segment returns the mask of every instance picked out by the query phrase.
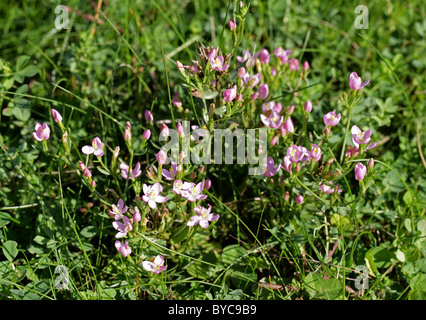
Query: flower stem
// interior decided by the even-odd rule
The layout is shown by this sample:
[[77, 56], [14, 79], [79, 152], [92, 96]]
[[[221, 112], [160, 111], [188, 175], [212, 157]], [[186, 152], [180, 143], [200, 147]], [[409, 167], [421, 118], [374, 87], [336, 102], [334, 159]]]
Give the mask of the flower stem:
[[340, 158], [340, 163], [342, 163], [344, 158], [346, 142], [347, 135], [349, 131], [349, 127], [351, 122], [352, 112], [352, 106], [348, 106], [349, 108], [349, 115], [348, 120], [344, 137], [341, 153]]

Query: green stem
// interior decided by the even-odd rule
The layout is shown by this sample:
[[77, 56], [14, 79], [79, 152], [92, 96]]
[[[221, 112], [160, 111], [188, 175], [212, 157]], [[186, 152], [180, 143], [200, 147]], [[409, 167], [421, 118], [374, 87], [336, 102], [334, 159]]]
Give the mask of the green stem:
[[300, 185], [304, 188], [316, 198], [323, 202], [324, 203], [328, 205], [330, 204], [330, 203], [317, 195], [304, 184], [298, 177], [294, 176], [295, 179], [299, 184]]
[[349, 127], [351, 122], [352, 112], [352, 106], [348, 106], [349, 108], [349, 115], [348, 120], [344, 137], [341, 153], [340, 158], [340, 163], [342, 163], [344, 158], [346, 142], [347, 135], [349, 131]]

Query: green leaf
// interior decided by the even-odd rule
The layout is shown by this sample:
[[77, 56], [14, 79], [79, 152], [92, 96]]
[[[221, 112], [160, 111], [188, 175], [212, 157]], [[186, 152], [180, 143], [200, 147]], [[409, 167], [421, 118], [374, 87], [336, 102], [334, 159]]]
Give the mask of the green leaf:
[[99, 166], [97, 166], [97, 168], [102, 174], [106, 175], [110, 175], [109, 171], [106, 171], [103, 167]]
[[83, 229], [82, 229], [80, 233], [83, 237], [90, 238], [91, 238], [96, 235], [97, 231], [97, 228], [93, 226], [88, 226]]
[[238, 245], [229, 245], [223, 249], [222, 258], [222, 262], [225, 264], [235, 264], [236, 262], [240, 262], [241, 264], [242, 257], [244, 257], [247, 253], [247, 251], [242, 247]]
[[9, 261], [13, 261], [17, 255], [18, 253], [18, 248], [17, 250], [18, 245], [15, 241], [9, 240], [4, 243], [2, 249], [3, 253], [5, 256]]
[[337, 279], [333, 278], [325, 279], [324, 276], [318, 274], [313, 272], [311, 272], [306, 276], [304, 281], [307, 288], [307, 292], [314, 298], [332, 300], [337, 298], [341, 295], [342, 291], [342, 284]]

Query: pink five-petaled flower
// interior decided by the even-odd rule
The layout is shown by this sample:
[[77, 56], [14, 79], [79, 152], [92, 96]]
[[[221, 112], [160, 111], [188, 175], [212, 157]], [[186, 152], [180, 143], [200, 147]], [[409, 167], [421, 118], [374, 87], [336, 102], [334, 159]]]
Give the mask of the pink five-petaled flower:
[[296, 163], [300, 161], [304, 158], [305, 154], [305, 150], [300, 146], [294, 145], [288, 148], [286, 153], [289, 158], [290, 161], [294, 163]]
[[324, 122], [327, 127], [332, 126], [336, 126], [339, 122], [341, 118], [341, 114], [336, 115], [334, 111], [327, 113], [323, 118]]
[[171, 170], [162, 169], [162, 174], [165, 178], [167, 180], [174, 180], [176, 178], [178, 170], [178, 167], [176, 163], [172, 162], [170, 169]]
[[314, 144], [311, 149], [311, 150], [307, 152], [310, 157], [316, 162], [320, 160], [321, 158], [321, 150], [319, 146], [315, 144]]
[[279, 170], [280, 168], [280, 164], [278, 164], [275, 168], [275, 164], [273, 159], [270, 155], [267, 160], [267, 162], [264, 174], [265, 177], [271, 177], [275, 175]]
[[288, 62], [288, 59], [290, 55], [292, 52], [291, 50], [285, 50], [281, 47], [279, 47], [274, 50], [274, 55], [275, 53], [276, 57], [280, 59], [282, 64], [284, 64]]
[[279, 115], [280, 114], [274, 111], [270, 112], [267, 112], [265, 116], [265, 114], [260, 114], [261, 120], [265, 126], [267, 126], [271, 128], [275, 128], [275, 129], [280, 127], [283, 121], [283, 116]]
[[164, 266], [164, 262], [165, 262], [164, 258], [160, 255], [157, 255], [154, 260], [153, 262], [149, 261], [143, 261], [142, 264], [143, 268], [148, 271], [150, 271], [156, 274], [158, 274], [161, 272], [166, 270], [167, 269], [167, 265]]
[[351, 89], [355, 90], [355, 91], [360, 89], [367, 85], [370, 81], [371, 80], [368, 80], [363, 83], [360, 82], [362, 82], [361, 77], [358, 76], [356, 72], [352, 72], [350, 75], [349, 80], [349, 85]]
[[176, 194], [181, 194], [181, 191], [185, 188], [183, 188], [185, 184], [186, 183], [184, 183], [180, 180], [175, 180], [173, 184], [173, 192]]
[[215, 215], [211, 213], [211, 208], [210, 204], [208, 204], [208, 208], [205, 208], [201, 206], [196, 207], [194, 210], [196, 213], [196, 215], [192, 216], [188, 222], [187, 221], [187, 226], [194, 226], [198, 224], [203, 228], [207, 228], [209, 226], [209, 222], [214, 221], [219, 219], [219, 214]]
[[49, 139], [50, 135], [50, 130], [49, 126], [45, 123], [44, 122], [42, 126], [39, 122], [35, 126], [35, 132], [32, 133], [33, 138], [38, 141], [41, 141]]
[[125, 257], [131, 254], [132, 250], [130, 246], [129, 245], [129, 240], [126, 240], [124, 244], [118, 240], [115, 241], [115, 246], [118, 251]]
[[360, 162], [355, 166], [354, 171], [355, 169], [355, 179], [359, 180], [363, 180], [367, 172], [367, 167], [365, 166]]
[[99, 137], [95, 137], [92, 141], [92, 145], [89, 145], [83, 146], [81, 150], [83, 153], [88, 155], [93, 153], [96, 156], [102, 156], [104, 155], [104, 151], [103, 150], [104, 144]]
[[268, 111], [273, 111], [279, 113], [282, 111], [282, 107], [281, 103], [277, 103], [274, 101], [270, 101], [266, 103], [263, 103], [262, 106], [262, 111], [265, 115]]
[[144, 195], [142, 196], [142, 200], [148, 203], [149, 207], [153, 208], [151, 209], [156, 209], [157, 207], [156, 203], [162, 203], [166, 202], [169, 198], [160, 195], [160, 194], [163, 190], [163, 188], [161, 184], [157, 182], [153, 185], [149, 185], [143, 184], [143, 189]]
[[360, 128], [355, 125], [351, 128], [352, 138], [352, 140], [355, 146], [359, 148], [359, 144], [368, 144], [371, 140], [371, 138], [372, 130], [370, 129], [364, 132], [362, 132]]
[[123, 163], [120, 164], [121, 173], [121, 177], [124, 179], [132, 179], [136, 178], [140, 176], [142, 172], [140, 169], [140, 164], [141, 163], [137, 162], [134, 169], [132, 170], [131, 168], [129, 171], [129, 167], [127, 164]]
[[184, 197], [191, 202], [194, 202], [198, 200], [202, 200], [207, 198], [207, 195], [203, 195], [200, 193], [204, 190], [204, 186], [203, 182], [199, 182], [198, 184], [192, 183], [187, 183], [185, 182], [182, 187], [181, 194]]
[[109, 214], [113, 216], [115, 220], [120, 220], [123, 216], [124, 213], [127, 212], [128, 208], [127, 206], [124, 206], [124, 201], [120, 198], [117, 205], [112, 204], [112, 208], [113, 209], [109, 210]]
[[62, 117], [60, 113], [55, 109], [51, 108], [53, 109], [51, 110], [54, 121], [58, 123], [62, 122]]
[[237, 94], [237, 87], [235, 84], [234, 87], [230, 88], [223, 91], [223, 100], [228, 102], [232, 102], [235, 98]]
[[127, 216], [123, 216], [122, 220], [124, 221], [122, 222], [116, 221], [112, 222], [113, 227], [118, 231], [120, 231], [116, 234], [116, 238], [122, 238], [126, 236], [128, 232], [133, 230], [132, 224], [130, 220]]
[[229, 65], [230, 64], [224, 64], [224, 60], [223, 56], [217, 56], [216, 50], [214, 49], [212, 50], [211, 50], [208, 56], [210, 63], [211, 66], [214, 70], [219, 71], [224, 71], [228, 69]]

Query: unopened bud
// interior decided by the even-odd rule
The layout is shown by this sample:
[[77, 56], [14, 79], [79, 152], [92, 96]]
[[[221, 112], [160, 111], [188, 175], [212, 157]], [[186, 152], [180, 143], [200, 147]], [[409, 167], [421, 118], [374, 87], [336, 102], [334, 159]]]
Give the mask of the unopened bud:
[[374, 167], [374, 160], [375, 159], [371, 158], [368, 163], [368, 168], [371, 169]]

